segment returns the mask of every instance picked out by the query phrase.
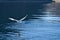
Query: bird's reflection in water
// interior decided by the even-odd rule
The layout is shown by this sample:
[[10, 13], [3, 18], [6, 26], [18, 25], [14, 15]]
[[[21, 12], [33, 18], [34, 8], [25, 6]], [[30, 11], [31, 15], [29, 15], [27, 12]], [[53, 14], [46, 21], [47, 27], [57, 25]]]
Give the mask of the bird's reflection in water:
[[0, 40], [11, 40], [15, 39], [16, 40], [15, 38], [17, 37], [15, 36], [20, 37], [20, 31], [22, 31], [15, 28], [16, 26], [17, 28], [16, 23], [6, 23], [8, 24], [1, 25], [0, 28]]

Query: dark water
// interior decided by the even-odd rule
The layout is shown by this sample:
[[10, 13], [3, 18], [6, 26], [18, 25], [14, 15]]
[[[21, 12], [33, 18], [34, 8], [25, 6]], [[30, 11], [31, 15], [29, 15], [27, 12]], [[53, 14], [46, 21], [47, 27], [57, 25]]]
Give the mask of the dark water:
[[[49, 7], [50, 4], [52, 4], [50, 3], [50, 4], [46, 4], [44, 3], [44, 4], [43, 3], [41, 4], [41, 3], [25, 3], [25, 4], [22, 4], [22, 3], [19, 4], [18, 2], [15, 6], [15, 3], [11, 4], [9, 3], [9, 7], [8, 6], [6, 8], [4, 7], [3, 8], [5, 8], [6, 10], [3, 13], [5, 13], [5, 15], [2, 14], [2, 16], [3, 18], [1, 19], [2, 22], [2, 19], [7, 18], [5, 20], [7, 20], [11, 22], [6, 22], [6, 23], [0, 25], [0, 40], [60, 40], [60, 18], [59, 15], [58, 15], [59, 13], [56, 15], [55, 11], [56, 10], [54, 6], [51, 6]], [[13, 22], [13, 21], [8, 20], [9, 17], [12, 17], [18, 19], [22, 18], [23, 16], [25, 16], [26, 14], [29, 16], [24, 21], [22, 21], [22, 23], [19, 22]], [[9, 13], [7, 16], [6, 11]], [[4, 5], [1, 5], [4, 6], [5, 4]], [[10, 9], [9, 11], [8, 9]], [[19, 16], [18, 14], [20, 14]], [[5, 17], [3, 17], [4, 15]], [[1, 9], [2, 9], [2, 6]], [[24, 9], [26, 9], [24, 10]], [[12, 13], [14, 13], [12, 14]], [[24, 13], [22, 14], [22, 13]], [[14, 15], [14, 14], [16, 14]], [[5, 22], [5, 21], [3, 20]], [[18, 4], [18, 5], [17, 5]], [[22, 4], [22, 5], [21, 4]], [[8, 8], [7, 8], [8, 7]], [[22, 8], [21, 7], [22, 7]], [[6, 9], [7, 8], [7, 9]], [[7, 10], [8, 10], [8, 11]], [[22, 11], [23, 11], [23, 12]], [[11, 14], [10, 14], [11, 13]], [[10, 15], [9, 15], [10, 14]], [[6, 16], [5, 15], [6, 15]]]
[[[0, 16], [1, 20], [0, 18], [0, 23], [4, 23], [9, 22], [11, 21], [7, 19], [10, 17], [12, 17], [16, 19], [19, 19], [23, 17], [27, 14], [30, 16], [33, 14], [38, 14], [35, 12], [39, 9], [42, 9], [43, 11], [43, 5], [41, 4], [45, 4], [49, 2], [35, 2], [37, 1], [33, 2], [35, 1], [31, 2], [27, 2], [23, 1], [25, 2], [22, 2], [18, 1], [20, 2], [16, 1], [18, 2], [14, 1], [9, 1], [7, 2], [0, 2]], [[2, 21], [2, 19], [3, 19], [3, 20]]]

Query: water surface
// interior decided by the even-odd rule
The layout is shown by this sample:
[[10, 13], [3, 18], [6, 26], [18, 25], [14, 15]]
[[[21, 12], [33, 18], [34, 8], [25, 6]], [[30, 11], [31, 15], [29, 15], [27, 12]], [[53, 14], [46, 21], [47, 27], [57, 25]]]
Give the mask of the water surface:
[[[22, 21], [22, 23], [19, 22], [12, 22], [12, 21], [9, 23], [2, 24], [0, 25], [0, 40], [60, 40], [60, 17], [59, 17], [60, 16], [55, 14], [53, 15], [53, 13], [55, 13], [55, 11], [52, 9], [53, 7], [50, 9], [48, 8], [47, 4], [42, 4], [42, 5], [40, 5], [38, 4], [37, 6], [35, 3], [32, 3], [32, 5], [31, 4], [27, 5], [27, 8], [29, 11], [28, 11], [29, 13], [27, 13], [28, 17], [24, 21]], [[51, 9], [52, 11], [50, 11]], [[47, 9], [49, 9], [47, 10]], [[35, 8], [34, 7], [35, 7]], [[47, 7], [47, 8], [46, 8]], [[55, 9], [55, 8], [54, 8]], [[49, 11], [48, 10], [49, 10]]]

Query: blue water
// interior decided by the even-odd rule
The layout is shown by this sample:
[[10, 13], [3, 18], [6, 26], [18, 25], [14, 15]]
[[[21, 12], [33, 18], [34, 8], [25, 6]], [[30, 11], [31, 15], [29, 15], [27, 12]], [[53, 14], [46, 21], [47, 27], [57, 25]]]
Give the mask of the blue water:
[[[40, 5], [39, 6], [36, 6], [34, 3], [36, 9], [34, 10], [34, 12], [31, 11], [29, 11], [29, 13], [32, 12], [33, 14], [30, 15], [30, 14], [27, 14], [28, 16], [24, 21], [22, 21], [22, 23], [19, 22], [13, 22], [12, 20], [10, 23], [5, 23], [5, 24], [2, 24], [0, 25], [0, 40], [60, 40], [60, 18], [58, 14], [57, 15], [55, 14], [53, 15], [53, 13], [55, 13], [55, 11], [51, 9], [52, 11], [50, 11], [50, 9], [48, 7], [46, 8], [46, 6], [44, 6], [44, 10], [40, 8], [39, 9]], [[33, 7], [34, 7], [33, 5], [31, 9], [32, 10], [32, 8], [34, 9]], [[44, 5], [47, 5], [47, 4], [44, 4]], [[30, 9], [29, 7], [28, 8]], [[48, 10], [47, 9], [48, 8]], [[30, 6], [31, 6], [31, 5]], [[36, 7], [37, 7], [37, 8]], [[55, 9], [55, 8], [54, 8]], [[49, 10], [49, 11], [48, 11]], [[53, 12], [52, 12], [53, 11]]]
[[3, 40], [1, 39], [8, 40], [60, 40], [60, 23], [59, 22], [55, 22], [41, 21], [40, 19], [37, 19], [32, 21], [27, 20], [29, 21], [24, 21], [21, 23], [11, 23], [5, 26], [5, 29], [4, 27], [0, 33], [0, 37], [1, 35], [0, 39]]

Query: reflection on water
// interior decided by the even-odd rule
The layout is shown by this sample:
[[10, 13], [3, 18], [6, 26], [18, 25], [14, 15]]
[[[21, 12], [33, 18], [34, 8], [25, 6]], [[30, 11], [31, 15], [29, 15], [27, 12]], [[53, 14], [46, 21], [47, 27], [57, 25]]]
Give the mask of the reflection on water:
[[[59, 20], [60, 20], [60, 17], [58, 15], [57, 16], [55, 14], [53, 15], [53, 13], [55, 13], [55, 12], [53, 12], [54, 10], [48, 8], [50, 10], [52, 10], [52, 11], [49, 11], [47, 9], [44, 8], [45, 10], [44, 11], [41, 8], [42, 12], [40, 11], [40, 9], [37, 9], [38, 11], [37, 10], [35, 14], [32, 14], [32, 16], [28, 16], [28, 18], [27, 18], [28, 20], [24, 20], [24, 21], [22, 21], [22, 23], [19, 23], [19, 22], [11, 22], [11, 23], [2, 24], [0, 25], [0, 40], [60, 40], [60, 21]], [[52, 22], [52, 19], [54, 22]], [[51, 22], [49, 22], [50, 20]], [[43, 15], [40, 15], [43, 14]], [[40, 13], [42, 13], [40, 14]], [[52, 14], [50, 15], [50, 14]], [[46, 4], [45, 4], [46, 5]], [[52, 12], [53, 12], [53, 13]], [[36, 13], [37, 13], [37, 14]]]

